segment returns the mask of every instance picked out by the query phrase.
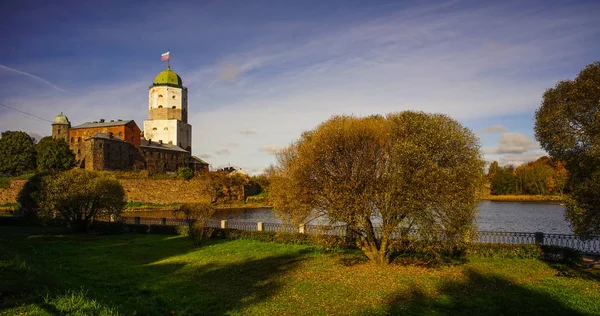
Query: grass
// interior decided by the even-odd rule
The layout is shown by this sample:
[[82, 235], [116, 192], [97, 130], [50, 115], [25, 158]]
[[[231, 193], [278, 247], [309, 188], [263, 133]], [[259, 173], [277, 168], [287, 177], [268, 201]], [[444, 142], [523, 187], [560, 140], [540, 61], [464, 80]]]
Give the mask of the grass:
[[125, 210], [127, 211], [138, 210], [171, 210], [179, 208], [182, 204], [180, 203], [153, 203], [143, 202], [129, 201], [125, 206]]
[[187, 237], [127, 234], [110, 236], [73, 235], [46, 235], [34, 228], [0, 227], [0, 315], [116, 315], [189, 315], [193, 314], [214, 315], [327, 315], [331, 314], [360, 315], [404, 314], [409, 315], [509, 315], [513, 314], [568, 315], [600, 315], [600, 282], [595, 272], [584, 271], [580, 273], [568, 267], [553, 265], [537, 260], [527, 260], [469, 257], [464, 264], [433, 268], [393, 265], [386, 267], [375, 266], [365, 262], [359, 253], [352, 251], [328, 253], [306, 246], [277, 244], [246, 240], [211, 239], [200, 248], [193, 248]]

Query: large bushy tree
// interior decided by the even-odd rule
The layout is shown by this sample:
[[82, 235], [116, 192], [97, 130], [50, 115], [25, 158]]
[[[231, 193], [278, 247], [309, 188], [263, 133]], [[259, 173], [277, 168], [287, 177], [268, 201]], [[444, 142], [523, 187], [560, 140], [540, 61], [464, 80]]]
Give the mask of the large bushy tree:
[[48, 136], [43, 138], [36, 144], [35, 148], [37, 156], [37, 168], [39, 172], [50, 171], [62, 171], [67, 170], [73, 167], [75, 163], [75, 156], [66, 142], [62, 139], [54, 139]]
[[1, 133], [0, 144], [0, 174], [18, 175], [35, 170], [36, 164], [36, 154], [34, 144], [35, 140], [26, 133], [21, 131], [6, 131]]
[[319, 212], [328, 216], [331, 221], [346, 223], [349, 230], [356, 238], [357, 245], [370, 260], [379, 264], [388, 263], [393, 237], [400, 237], [412, 230], [421, 237], [432, 241], [449, 245], [455, 245], [469, 239], [473, 231], [478, 195], [482, 187], [484, 163], [482, 159], [478, 140], [472, 132], [447, 116], [408, 111], [386, 115], [361, 118], [349, 116], [337, 116], [325, 122], [312, 131], [304, 132], [299, 140], [279, 153], [277, 167], [272, 171], [270, 193], [275, 212], [286, 219], [298, 223], [307, 219], [312, 212]]
[[19, 197], [22, 214], [41, 219], [63, 218], [69, 221], [72, 229], [77, 232], [86, 231], [92, 221], [100, 217], [107, 217], [111, 215], [120, 215], [125, 205], [125, 193], [120, 183], [112, 176], [107, 173], [91, 172], [80, 169], [73, 169], [68, 171], [56, 173], [49, 173], [42, 176], [35, 176], [25, 185]]
[[600, 156], [600, 62], [596, 62], [585, 67], [574, 80], [567, 80], [561, 81], [544, 93], [541, 107], [536, 111], [535, 130], [536, 138], [553, 159], [565, 161], [573, 191], [572, 198], [567, 204], [567, 217], [570, 221], [575, 232], [581, 235], [600, 234], [600, 205], [590, 202], [589, 196], [598, 195], [591, 189], [600, 186]]

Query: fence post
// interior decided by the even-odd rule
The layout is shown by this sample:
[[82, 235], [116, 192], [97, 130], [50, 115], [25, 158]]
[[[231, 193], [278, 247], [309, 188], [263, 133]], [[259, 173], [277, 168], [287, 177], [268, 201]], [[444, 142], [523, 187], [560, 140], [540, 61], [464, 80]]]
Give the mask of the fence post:
[[167, 218], [163, 217], [162, 219], [161, 217], [161, 223], [162, 225], [166, 225]]
[[140, 223], [140, 217], [138, 216], [139, 217], [134, 217], [134, 223], [137, 225], [141, 224]]
[[221, 229], [227, 229], [227, 220], [221, 220]]
[[114, 214], [111, 214], [109, 218], [109, 222], [114, 222], [115, 220]]
[[305, 224], [301, 224], [300, 226], [299, 224], [299, 233], [301, 234], [305, 234], [306, 228]]
[[535, 235], [535, 243], [541, 245], [545, 244], [544, 243], [544, 233], [540, 232], [536, 232]]
[[257, 222], [257, 231], [262, 231], [264, 230], [263, 223], [264, 222]]

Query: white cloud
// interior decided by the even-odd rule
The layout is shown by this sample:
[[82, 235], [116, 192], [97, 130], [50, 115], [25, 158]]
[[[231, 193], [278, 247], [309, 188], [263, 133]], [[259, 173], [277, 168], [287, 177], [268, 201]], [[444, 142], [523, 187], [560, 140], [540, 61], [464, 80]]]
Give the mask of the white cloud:
[[233, 64], [229, 63], [225, 63], [223, 66], [221, 71], [217, 77], [217, 81], [231, 81], [235, 79], [241, 74], [243, 73], [243, 70], [239, 67]]
[[529, 152], [521, 154], [515, 154], [503, 155], [497, 159], [499, 165], [504, 166], [509, 165], [518, 166], [528, 162], [534, 161], [543, 156], [547, 156], [547, 153], [539, 151]]
[[218, 155], [229, 155], [232, 153], [229, 150], [225, 149], [222, 149], [215, 151], [215, 154]]
[[260, 148], [259, 147], [259, 151], [264, 152], [270, 155], [276, 155], [282, 148], [281, 146], [274, 144], [268, 144], [270, 145], [266, 145]]
[[483, 128], [483, 131], [487, 133], [501, 133], [508, 132], [509, 130], [506, 126], [502, 125], [494, 125], [490, 126]]
[[258, 133], [254, 130], [244, 130], [239, 132], [241, 133], [239, 134], [248, 135], [255, 135]]
[[488, 154], [519, 154], [524, 153], [532, 149], [538, 149], [539, 147], [531, 138], [524, 134], [520, 133], [510, 132], [502, 133], [500, 141], [498, 147], [494, 148], [489, 148], [483, 151]]

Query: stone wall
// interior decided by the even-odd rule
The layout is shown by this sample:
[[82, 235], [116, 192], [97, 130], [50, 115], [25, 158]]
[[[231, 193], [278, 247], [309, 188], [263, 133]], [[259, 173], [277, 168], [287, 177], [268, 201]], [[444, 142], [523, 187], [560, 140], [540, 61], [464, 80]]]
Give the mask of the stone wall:
[[15, 203], [19, 192], [20, 192], [23, 186], [26, 182], [28, 180], [11, 180], [10, 183], [10, 187], [8, 188], [0, 188], [0, 205], [11, 203], [9, 204]]
[[[123, 186], [126, 194], [126, 200], [139, 202], [167, 204], [168, 203], [185, 203], [196, 202], [210, 198], [205, 192], [205, 181], [194, 179], [189, 181], [173, 179], [165, 180], [143, 179], [118, 179]], [[0, 188], [0, 204], [12, 203], [16, 203], [17, 196], [26, 181], [27, 180], [11, 180], [10, 188]]]

